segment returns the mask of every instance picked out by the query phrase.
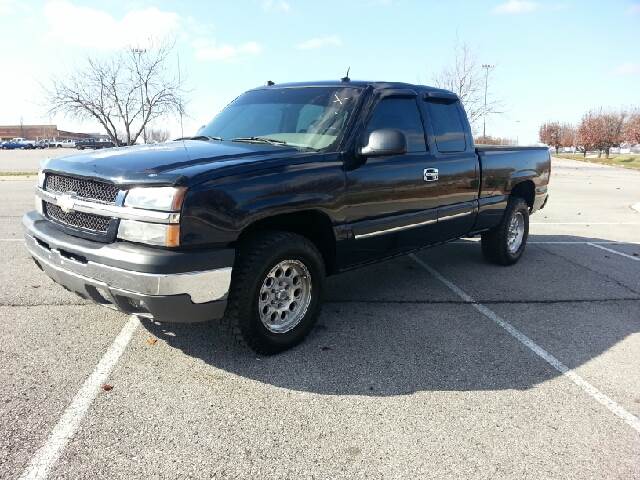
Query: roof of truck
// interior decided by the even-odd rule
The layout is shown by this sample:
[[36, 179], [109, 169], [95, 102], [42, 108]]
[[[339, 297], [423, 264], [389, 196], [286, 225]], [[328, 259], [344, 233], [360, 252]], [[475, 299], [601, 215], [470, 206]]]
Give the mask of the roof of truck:
[[375, 89], [411, 89], [420, 92], [428, 92], [453, 93], [448, 90], [438, 88], [429, 86], [412, 84], [401, 82], [369, 81], [355, 80], [344, 81], [336, 80], [331, 81], [319, 81], [301, 82], [283, 83], [258, 87], [255, 89], [268, 89], [300, 87], [316, 87], [321, 86], [336, 87], [340, 86], [345, 87], [353, 87], [362, 88], [371, 87]]

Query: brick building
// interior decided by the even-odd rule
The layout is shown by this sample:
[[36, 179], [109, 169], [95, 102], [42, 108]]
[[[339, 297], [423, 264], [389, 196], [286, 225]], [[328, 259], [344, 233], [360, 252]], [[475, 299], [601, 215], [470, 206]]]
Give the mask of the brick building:
[[69, 139], [73, 139], [73, 140], [92, 137], [90, 134], [70, 132], [69, 131], [59, 130], [56, 125], [8, 125], [4, 126], [0, 125], [0, 140], [6, 140], [17, 137], [25, 138], [30, 140], [49, 139], [55, 139], [60, 140]]

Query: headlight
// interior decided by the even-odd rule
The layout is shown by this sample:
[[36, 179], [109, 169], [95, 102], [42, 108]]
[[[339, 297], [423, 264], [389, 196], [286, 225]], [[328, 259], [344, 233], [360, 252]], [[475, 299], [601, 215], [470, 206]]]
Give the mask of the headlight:
[[[151, 223], [134, 220], [121, 219], [119, 225], [117, 238], [134, 242], [169, 247], [177, 247], [180, 243], [180, 224], [165, 224]], [[177, 212], [181, 210], [186, 191], [185, 187], [137, 187], [129, 190], [124, 201], [124, 206], [141, 209], [171, 212]]]
[[180, 210], [186, 189], [182, 187], [137, 187], [129, 190], [125, 198], [124, 205], [131, 207], [145, 209], [165, 211], [175, 211]]
[[178, 224], [158, 224], [122, 219], [119, 224], [118, 233], [118, 238], [134, 242], [160, 246], [173, 247], [179, 246], [180, 238], [180, 228]]

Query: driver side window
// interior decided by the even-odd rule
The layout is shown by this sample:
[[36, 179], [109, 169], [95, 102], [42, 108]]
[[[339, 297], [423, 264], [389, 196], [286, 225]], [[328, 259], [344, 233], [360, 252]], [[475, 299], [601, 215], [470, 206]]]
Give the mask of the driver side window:
[[366, 143], [370, 133], [375, 130], [382, 129], [394, 129], [399, 130], [404, 133], [407, 141], [407, 153], [426, 152], [426, 147], [423, 126], [416, 102], [414, 98], [387, 98], [380, 101], [377, 105], [368, 123], [365, 134], [364, 141]]

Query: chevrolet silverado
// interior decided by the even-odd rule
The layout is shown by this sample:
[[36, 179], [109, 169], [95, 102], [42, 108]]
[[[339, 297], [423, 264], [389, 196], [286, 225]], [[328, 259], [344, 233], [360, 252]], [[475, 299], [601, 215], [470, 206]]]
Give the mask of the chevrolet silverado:
[[162, 144], [114, 148], [50, 160], [38, 175], [35, 210], [24, 215], [25, 243], [36, 264], [57, 282], [85, 298], [129, 313], [163, 322], [196, 322], [222, 318], [234, 336], [257, 352], [271, 355], [299, 343], [311, 329], [318, 316], [326, 276], [467, 236], [481, 235], [481, 250], [488, 261], [503, 265], [515, 264], [524, 253], [531, 214], [546, 204], [551, 158], [546, 148], [476, 146], [460, 98], [446, 90], [403, 83], [344, 81], [318, 82], [261, 86], [240, 95], [194, 136]]

